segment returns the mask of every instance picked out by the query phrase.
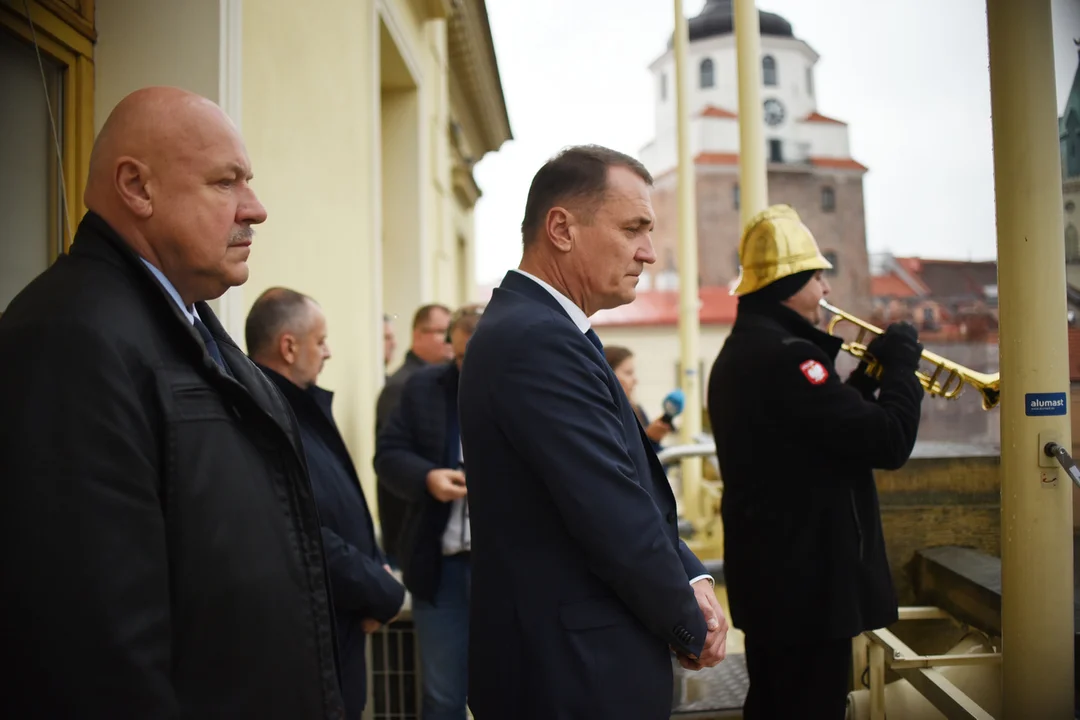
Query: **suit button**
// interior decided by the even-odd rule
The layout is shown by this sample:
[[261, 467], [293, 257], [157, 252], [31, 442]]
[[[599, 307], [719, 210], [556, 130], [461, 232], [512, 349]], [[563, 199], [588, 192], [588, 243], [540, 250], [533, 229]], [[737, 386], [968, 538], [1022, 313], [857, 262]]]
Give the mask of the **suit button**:
[[667, 522], [671, 524], [675, 523], [677, 519], [677, 513], [673, 510], [668, 513], [666, 517]]

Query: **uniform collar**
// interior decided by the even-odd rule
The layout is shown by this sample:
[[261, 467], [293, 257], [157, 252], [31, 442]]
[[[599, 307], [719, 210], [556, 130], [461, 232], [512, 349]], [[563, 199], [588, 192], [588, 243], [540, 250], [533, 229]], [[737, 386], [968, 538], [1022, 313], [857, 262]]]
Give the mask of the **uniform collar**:
[[818, 346], [831, 358], [835, 358], [841, 349], [843, 339], [825, 332], [814, 326], [803, 317], [786, 306], [779, 303], [771, 303], [753, 307], [742, 304], [739, 306], [734, 329], [769, 328], [807, 340]]

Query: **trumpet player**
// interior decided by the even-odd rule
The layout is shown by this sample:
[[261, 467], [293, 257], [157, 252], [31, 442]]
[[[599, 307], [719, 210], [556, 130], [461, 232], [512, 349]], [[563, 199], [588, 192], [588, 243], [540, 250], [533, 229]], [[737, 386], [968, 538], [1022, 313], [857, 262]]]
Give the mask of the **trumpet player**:
[[736, 322], [712, 368], [708, 389], [708, 406], [724, 488], [722, 510], [725, 538], [725, 572], [733, 624], [744, 631], [750, 685], [744, 708], [744, 720], [768, 718], [844, 718], [850, 673], [851, 639], [863, 631], [886, 626], [897, 620], [897, 604], [884, 545], [873, 470], [904, 466], [916, 441], [923, 390], [915, 374], [922, 351], [915, 329], [907, 323], [894, 324], [869, 344], [868, 351], [883, 367], [878, 381], [867, 375], [865, 361], [843, 382], [833, 365], [843, 340], [819, 329], [819, 303], [830, 291], [823, 271], [832, 268], [793, 208], [778, 204], [751, 218], [740, 241], [739, 305]]

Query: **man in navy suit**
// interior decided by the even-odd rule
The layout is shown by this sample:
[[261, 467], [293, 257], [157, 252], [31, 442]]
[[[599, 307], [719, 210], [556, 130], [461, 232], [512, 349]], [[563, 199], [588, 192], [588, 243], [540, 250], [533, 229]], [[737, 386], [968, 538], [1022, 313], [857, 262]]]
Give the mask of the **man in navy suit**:
[[321, 526], [321, 535], [335, 614], [340, 664], [340, 679], [347, 720], [361, 719], [367, 696], [366, 636], [392, 620], [402, 608], [405, 590], [392, 574], [374, 537], [374, 524], [350, 455], [332, 414], [333, 393], [315, 384], [330, 354], [325, 314], [313, 299], [291, 289], [276, 287], [266, 290], [254, 303], [246, 321], [245, 332], [250, 357], [281, 392], [296, 417]]
[[653, 179], [635, 159], [605, 148], [590, 146], [566, 149], [542, 167], [532, 181], [522, 225], [524, 252], [519, 268], [509, 272], [493, 294], [470, 344], [460, 378], [459, 407], [464, 456], [468, 476], [472, 550], [469, 704], [477, 720], [510, 718], [666, 720], [670, 716], [673, 688], [671, 650], [687, 668], [711, 667], [723, 659], [728, 625], [704, 567], [677, 536], [676, 504], [665, 475], [588, 321], [591, 313], [631, 302], [644, 265], [655, 261], [650, 235], [655, 220], [648, 192]]

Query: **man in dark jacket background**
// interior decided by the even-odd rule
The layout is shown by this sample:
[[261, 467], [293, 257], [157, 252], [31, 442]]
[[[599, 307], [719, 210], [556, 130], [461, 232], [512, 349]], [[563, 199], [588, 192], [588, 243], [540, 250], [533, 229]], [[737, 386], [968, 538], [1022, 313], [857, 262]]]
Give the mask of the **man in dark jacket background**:
[[331, 609], [317, 516], [294, 418], [280, 394], [225, 333], [206, 302], [247, 281], [252, 228], [267, 216], [252, 189], [250, 160], [236, 128], [222, 110], [206, 99], [175, 88], [146, 88], [124, 98], [107, 118], [92, 151], [83, 217], [70, 250], [13, 299], [0, 321], [0, 409], [0, 659], [8, 669], [0, 686], [0, 717], [97, 718], [342, 718]]
[[309, 297], [287, 288], [270, 288], [255, 301], [248, 315], [245, 331], [249, 355], [280, 390], [296, 415], [322, 526], [321, 531], [336, 614], [343, 693], [348, 720], [360, 720], [366, 699], [366, 635], [397, 616], [404, 600], [404, 588], [391, 573], [375, 540], [373, 522], [354, 465], [332, 415], [333, 394], [315, 384], [330, 354], [326, 318], [317, 303]]
[[384, 486], [408, 504], [399, 544], [399, 555], [404, 581], [412, 596], [412, 613], [418, 636], [422, 664], [423, 720], [465, 720], [467, 714], [469, 603], [471, 576], [471, 538], [467, 492], [458, 420], [458, 381], [467, 345], [481, 316], [480, 307], [466, 306], [452, 316], [448, 333], [455, 361], [421, 368], [407, 381], [399, 405], [379, 434], [374, 465]]
[[[411, 344], [403, 363], [388, 379], [377, 399], [376, 412], [376, 436], [398, 405], [404, 386], [413, 373], [423, 367], [448, 361], [452, 357], [450, 345], [446, 338], [450, 315], [450, 309], [440, 304], [429, 304], [418, 308], [413, 317]], [[392, 492], [380, 480], [376, 491], [383, 547], [389, 558], [391, 565], [396, 567], [398, 563], [397, 543], [404, 521], [407, 504]]]
[[865, 361], [842, 383], [833, 364], [843, 341], [818, 329], [821, 301], [830, 289], [822, 271], [832, 268], [792, 208], [776, 205], [750, 220], [740, 246], [742, 272], [736, 292], [740, 297], [737, 320], [713, 367], [709, 380], [708, 405], [724, 487], [722, 506], [726, 578], [733, 624], [744, 631], [750, 686], [744, 709], [745, 720], [784, 718], [844, 718], [853, 637], [864, 631], [889, 625], [897, 619], [897, 602], [886, 557], [873, 469], [897, 469], [907, 461], [916, 441], [923, 390], [915, 375], [922, 349], [910, 324], [895, 324], [868, 346], [883, 369], [879, 383], [867, 375]]

